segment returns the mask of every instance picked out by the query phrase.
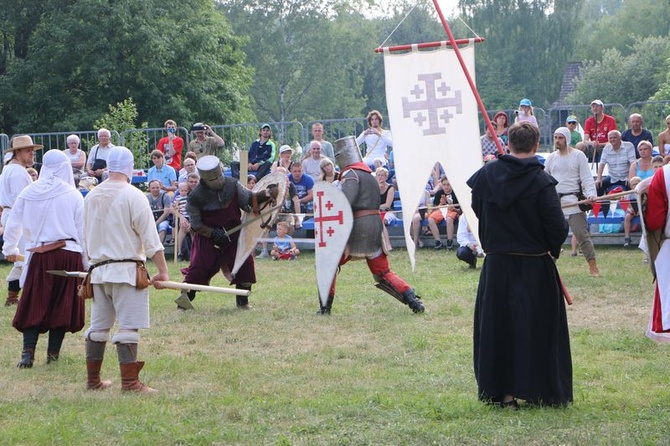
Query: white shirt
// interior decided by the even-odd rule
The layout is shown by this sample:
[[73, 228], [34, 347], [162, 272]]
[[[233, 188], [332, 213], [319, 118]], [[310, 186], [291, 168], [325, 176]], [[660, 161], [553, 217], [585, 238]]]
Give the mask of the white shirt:
[[[548, 155], [545, 161], [545, 171], [557, 180], [556, 191], [560, 194], [570, 194], [561, 197], [561, 204], [575, 203], [578, 201], [577, 196], [572, 194], [580, 191], [580, 182], [586, 197], [596, 197], [597, 193], [594, 180], [585, 154], [579, 150], [570, 148], [568, 154], [563, 155], [557, 150]], [[563, 208], [563, 212], [565, 216], [576, 214], [582, 212], [577, 205]]]
[[0, 206], [5, 207], [12, 207], [20, 193], [23, 189], [32, 183], [32, 179], [24, 166], [15, 162], [11, 162], [5, 166], [0, 177]]
[[383, 165], [387, 165], [387, 161], [384, 155], [387, 153], [387, 147], [391, 148], [393, 146], [391, 133], [387, 130], [382, 130], [381, 135], [371, 134], [366, 135], [366, 130], [361, 133], [356, 139], [356, 141], [359, 146], [365, 143], [366, 147], [366, 154], [364, 158], [364, 161], [369, 164], [373, 163], [374, 159], [379, 158], [383, 160]]

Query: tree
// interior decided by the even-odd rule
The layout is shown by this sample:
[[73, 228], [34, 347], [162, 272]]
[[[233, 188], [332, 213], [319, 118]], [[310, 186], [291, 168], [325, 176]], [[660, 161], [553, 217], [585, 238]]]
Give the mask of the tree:
[[4, 124], [6, 131], [42, 131], [73, 128], [88, 128], [110, 103], [120, 102], [129, 97], [134, 97], [140, 119], [158, 125], [170, 116], [180, 122], [202, 120], [218, 123], [243, 121], [252, 118], [248, 94], [252, 73], [243, 63], [242, 41], [233, 34], [225, 18], [215, 10], [213, 0], [147, 0], [140, 2], [125, 0], [110, 2], [99, 0], [47, 0], [30, 39], [25, 56], [11, 60], [2, 79], [0, 101], [9, 112]]

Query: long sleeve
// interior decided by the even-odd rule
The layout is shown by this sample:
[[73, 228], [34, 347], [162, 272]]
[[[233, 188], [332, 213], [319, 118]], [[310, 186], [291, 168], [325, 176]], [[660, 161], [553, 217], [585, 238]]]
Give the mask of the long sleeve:
[[668, 166], [663, 167], [665, 168], [659, 170], [655, 173], [648, 190], [648, 199], [647, 208], [643, 218], [648, 229], [653, 230], [662, 230], [665, 226], [668, 213], [668, 197], [665, 178], [666, 170]]

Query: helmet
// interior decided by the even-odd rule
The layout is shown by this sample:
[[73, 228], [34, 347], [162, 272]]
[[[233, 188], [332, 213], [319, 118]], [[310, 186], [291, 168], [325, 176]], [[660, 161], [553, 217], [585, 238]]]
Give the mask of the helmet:
[[196, 164], [200, 177], [202, 183], [212, 190], [222, 190], [224, 185], [224, 181], [223, 166], [220, 161], [216, 156], [208, 155], [209, 156], [204, 156], [199, 159]]
[[343, 138], [339, 139], [334, 142], [334, 154], [339, 167], [342, 169], [352, 164], [362, 161], [361, 153], [354, 136], [348, 136]]

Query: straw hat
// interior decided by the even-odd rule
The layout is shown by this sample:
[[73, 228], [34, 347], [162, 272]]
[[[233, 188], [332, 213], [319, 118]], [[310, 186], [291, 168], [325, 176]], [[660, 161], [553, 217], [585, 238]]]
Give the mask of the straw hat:
[[14, 136], [11, 141], [11, 146], [5, 151], [14, 151], [28, 148], [32, 148], [38, 150], [42, 149], [43, 145], [34, 144], [32, 138], [28, 135], [21, 135], [17, 136]]

